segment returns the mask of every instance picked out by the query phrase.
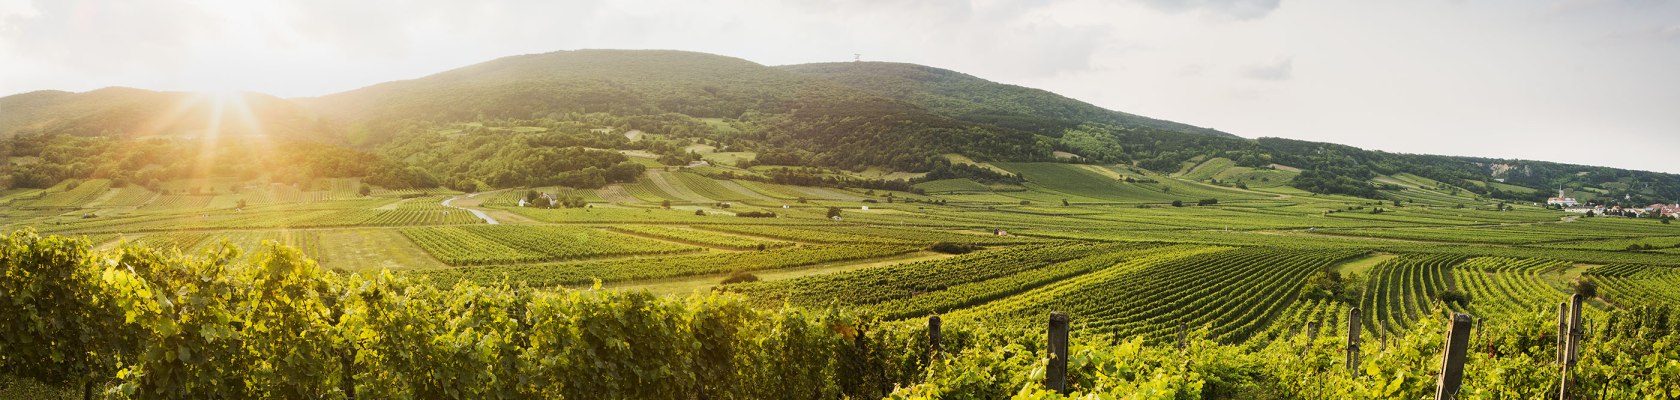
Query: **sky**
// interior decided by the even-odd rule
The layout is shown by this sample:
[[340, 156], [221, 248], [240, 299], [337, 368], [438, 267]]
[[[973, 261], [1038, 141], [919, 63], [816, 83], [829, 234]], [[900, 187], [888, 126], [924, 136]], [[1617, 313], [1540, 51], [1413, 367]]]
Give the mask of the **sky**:
[[192, 91], [255, 91], [286, 97], [318, 96], [397, 79], [410, 79], [503, 56], [585, 48], [678, 49], [733, 56], [768, 65], [854, 60], [908, 62], [956, 70], [994, 81], [1045, 89], [1110, 109], [1218, 129], [1245, 137], [1279, 137], [1339, 143], [1383, 151], [1530, 159], [1680, 173], [1680, 89], [1680, 1], [1653, 0], [1405, 1], [1159, 0], [944, 0], [472, 1], [447, 0], [157, 1], [0, 0], [0, 95], [46, 89], [84, 91], [110, 86]]

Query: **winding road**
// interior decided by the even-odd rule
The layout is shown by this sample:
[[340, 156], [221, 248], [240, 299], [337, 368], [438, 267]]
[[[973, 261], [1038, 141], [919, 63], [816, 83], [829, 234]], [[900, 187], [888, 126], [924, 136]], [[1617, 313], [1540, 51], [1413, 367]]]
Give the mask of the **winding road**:
[[[442, 201], [441, 205], [446, 207], [464, 210], [470, 212], [479, 218], [483, 219], [488, 224], [499, 224], [498, 221], [480, 210], [454, 206], [450, 203], [463, 196], [455, 196]], [[469, 198], [476, 197], [479, 193], [475, 193], [464, 196]]]

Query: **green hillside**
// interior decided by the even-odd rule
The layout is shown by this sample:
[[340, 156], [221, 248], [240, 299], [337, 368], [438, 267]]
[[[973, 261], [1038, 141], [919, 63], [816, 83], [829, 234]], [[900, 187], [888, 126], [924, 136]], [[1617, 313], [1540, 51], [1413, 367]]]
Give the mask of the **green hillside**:
[[80, 136], [107, 136], [129, 138], [156, 136], [187, 136], [208, 135], [213, 130], [219, 134], [252, 135], [269, 135], [294, 138], [314, 135], [324, 127], [310, 111], [291, 101], [256, 93], [243, 93], [225, 98], [210, 95], [182, 92], [160, 92], [133, 88], [112, 87], [81, 93], [54, 91], [37, 91], [0, 98], [0, 139], [23, 134], [64, 134]]
[[801, 163], [834, 167], [883, 166], [905, 169], [925, 169], [928, 156], [954, 152], [995, 159], [1049, 158], [1049, 150], [1035, 146], [1037, 140], [1030, 133], [961, 121], [933, 114], [921, 108], [818, 78], [808, 77], [730, 57], [680, 51], [580, 50], [507, 57], [411, 80], [392, 82], [317, 98], [298, 100], [340, 124], [370, 133], [355, 135], [357, 141], [374, 143], [401, 139], [396, 128], [422, 121], [442, 123], [503, 119], [568, 119], [569, 114], [603, 113], [621, 116], [680, 114], [676, 118], [722, 118], [747, 120], [754, 132], [738, 132], [735, 128], [694, 120], [695, 129], [685, 132], [654, 132], [748, 142], [798, 157]]
[[778, 68], [799, 74], [823, 78], [875, 94], [911, 103], [939, 114], [972, 122], [995, 125], [1059, 136], [1062, 130], [1093, 122], [1177, 132], [1235, 137], [1215, 130], [1109, 110], [1043, 90], [993, 82], [955, 71], [913, 64], [881, 62], [849, 62], [845, 63], [820, 63], [782, 66]]

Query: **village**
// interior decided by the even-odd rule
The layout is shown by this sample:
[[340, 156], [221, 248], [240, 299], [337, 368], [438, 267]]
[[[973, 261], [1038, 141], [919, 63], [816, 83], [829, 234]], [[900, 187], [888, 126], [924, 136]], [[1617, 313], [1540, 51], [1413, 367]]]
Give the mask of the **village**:
[[1607, 205], [1595, 202], [1583, 203], [1572, 197], [1568, 197], [1563, 190], [1559, 190], [1558, 195], [1547, 199], [1546, 206], [1560, 209], [1566, 212], [1586, 214], [1588, 216], [1610, 216], [1643, 217], [1673, 219], [1680, 218], [1680, 204], [1651, 204], [1642, 208], [1633, 206], [1625, 207], [1617, 204]]

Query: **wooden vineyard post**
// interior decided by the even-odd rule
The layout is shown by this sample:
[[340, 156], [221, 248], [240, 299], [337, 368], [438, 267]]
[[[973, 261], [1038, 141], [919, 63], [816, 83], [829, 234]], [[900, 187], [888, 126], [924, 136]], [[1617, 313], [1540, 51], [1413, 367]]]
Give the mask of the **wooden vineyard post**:
[[929, 360], [930, 364], [939, 358], [942, 352], [942, 323], [941, 318], [937, 315], [929, 316], [928, 323], [930, 350], [931, 355]]
[[1471, 317], [1465, 314], [1453, 313], [1449, 326], [1435, 398], [1436, 400], [1456, 399], [1462, 383], [1464, 363], [1466, 358], [1470, 335], [1473, 328]]
[[1306, 336], [1306, 344], [1302, 353], [1302, 357], [1305, 357], [1310, 354], [1313, 344], [1318, 332], [1319, 325], [1319, 321], [1312, 321], [1307, 323]]
[[1062, 394], [1068, 393], [1067, 378], [1068, 336], [1069, 318], [1064, 312], [1051, 312], [1048, 330], [1048, 342], [1047, 351], [1050, 357], [1049, 364], [1046, 370], [1045, 384], [1047, 388]]
[[1558, 312], [1557, 335], [1556, 339], [1557, 349], [1556, 363], [1562, 365], [1567, 363], [1567, 355], [1569, 306], [1569, 302], [1563, 302], [1559, 304]]
[[1579, 340], [1582, 334], [1581, 323], [1583, 310], [1581, 297], [1578, 293], [1571, 296], [1568, 304], [1569, 308], [1567, 325], [1562, 346], [1560, 373], [1561, 377], [1559, 399], [1569, 399], [1573, 398], [1570, 393], [1573, 382], [1572, 368], [1579, 360]]
[[1350, 309], [1348, 321], [1348, 332], [1346, 352], [1346, 363], [1350, 373], [1357, 375], [1359, 369], [1360, 355], [1360, 342], [1361, 328], [1360, 309], [1356, 307]]
[[1187, 323], [1183, 323], [1181, 322], [1178, 328], [1177, 337], [1177, 349], [1183, 350], [1186, 346], [1187, 336]]

